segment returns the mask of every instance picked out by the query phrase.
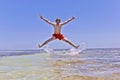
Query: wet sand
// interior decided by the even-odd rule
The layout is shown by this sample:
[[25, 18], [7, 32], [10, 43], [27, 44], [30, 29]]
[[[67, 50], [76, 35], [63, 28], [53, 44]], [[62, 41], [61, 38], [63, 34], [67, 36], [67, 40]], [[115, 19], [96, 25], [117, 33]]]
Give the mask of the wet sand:
[[63, 55], [59, 54], [59, 55], [43, 53], [39, 53], [37, 54], [24, 55], [18, 56], [13, 56], [1, 57], [0, 60], [0, 80], [120, 80], [120, 66], [117, 64], [111, 64], [108, 62], [107, 61], [103, 63], [104, 62], [98, 62], [94, 60], [86, 60], [85, 58], [85, 54], [82, 54], [73, 56], [67, 55]]

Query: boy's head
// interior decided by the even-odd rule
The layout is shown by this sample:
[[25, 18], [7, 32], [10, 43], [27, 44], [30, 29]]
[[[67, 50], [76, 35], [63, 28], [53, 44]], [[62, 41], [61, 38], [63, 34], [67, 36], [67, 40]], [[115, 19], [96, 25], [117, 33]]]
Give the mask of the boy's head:
[[61, 21], [60, 18], [56, 18], [55, 22], [58, 23], [62, 22]]

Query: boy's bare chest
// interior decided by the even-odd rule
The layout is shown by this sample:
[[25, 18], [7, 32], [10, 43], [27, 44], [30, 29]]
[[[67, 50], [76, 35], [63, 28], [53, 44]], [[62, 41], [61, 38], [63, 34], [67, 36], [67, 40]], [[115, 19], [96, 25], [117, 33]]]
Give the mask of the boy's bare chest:
[[61, 24], [57, 25], [58, 24], [53, 25], [56, 27], [61, 27]]
[[57, 29], [61, 29], [62, 26], [60, 25], [54, 25], [54, 28]]

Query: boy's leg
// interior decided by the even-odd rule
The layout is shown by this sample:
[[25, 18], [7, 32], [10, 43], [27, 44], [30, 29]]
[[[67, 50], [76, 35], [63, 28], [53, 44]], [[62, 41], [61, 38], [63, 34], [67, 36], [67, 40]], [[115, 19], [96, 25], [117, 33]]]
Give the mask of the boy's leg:
[[42, 44], [40, 45], [39, 43], [39, 48], [43, 47], [45, 45], [49, 42], [55, 40], [55, 38], [51, 37], [53, 38], [51, 38], [47, 40]]
[[73, 43], [68, 40], [69, 39], [63, 38], [65, 39], [61, 39], [66, 42], [72, 46], [77, 49], [80, 45], [75, 46]]

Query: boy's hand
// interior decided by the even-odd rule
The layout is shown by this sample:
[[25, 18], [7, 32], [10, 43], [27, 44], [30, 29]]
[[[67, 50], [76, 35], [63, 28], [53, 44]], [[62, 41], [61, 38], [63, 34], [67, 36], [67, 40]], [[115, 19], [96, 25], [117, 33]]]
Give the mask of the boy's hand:
[[75, 19], [74, 15], [72, 18], [73, 19]]
[[41, 19], [43, 19], [43, 16], [40, 16]]

